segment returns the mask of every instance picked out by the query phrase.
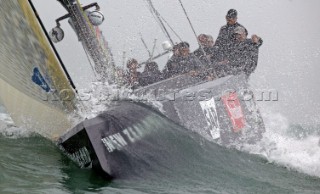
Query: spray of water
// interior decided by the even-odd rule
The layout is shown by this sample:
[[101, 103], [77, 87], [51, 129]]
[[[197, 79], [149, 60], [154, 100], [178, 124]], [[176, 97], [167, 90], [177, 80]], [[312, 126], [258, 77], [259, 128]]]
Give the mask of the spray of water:
[[[318, 143], [319, 142], [319, 138], [317, 134], [317, 130], [300, 127], [303, 130], [295, 130], [293, 125], [290, 125], [286, 117], [280, 114], [269, 111], [264, 111], [263, 115], [266, 126], [266, 132], [263, 137], [263, 138], [258, 144], [254, 145], [246, 145], [241, 147], [242, 150], [253, 154], [257, 154], [262, 156], [266, 158], [269, 162], [279, 165], [287, 167], [289, 169], [294, 170], [314, 176], [320, 177], [320, 151]], [[306, 134], [306, 131], [310, 131], [311, 132]]]
[[0, 136], [3, 136], [7, 138], [12, 138], [14, 139], [24, 137], [29, 137], [32, 133], [26, 129], [16, 127], [13, 122], [9, 115], [3, 112], [0, 112]]
[[[289, 123], [285, 116], [265, 109], [262, 112], [266, 127], [266, 131], [261, 141], [254, 145], [249, 144], [243, 145], [237, 147], [239, 150], [253, 154], [259, 155], [265, 158], [271, 163], [286, 167], [291, 170], [294, 170], [314, 176], [320, 177], [320, 151], [318, 143], [319, 141], [318, 132], [320, 129], [312, 129], [304, 128], [300, 126], [301, 130], [295, 130], [293, 126]], [[131, 90], [124, 88], [119, 88], [101, 83], [93, 83], [91, 91], [82, 91], [81, 96], [87, 100], [83, 100], [83, 105], [85, 108], [82, 107], [79, 112], [82, 118], [91, 118], [108, 109], [117, 100], [129, 99], [136, 100], [140, 98], [132, 94]], [[13, 122], [8, 114], [0, 111], [0, 135], [9, 138], [16, 138], [27, 137], [32, 134], [29, 130], [22, 128], [15, 127]], [[157, 104], [153, 104], [153, 106], [158, 106]], [[309, 130], [309, 134], [305, 132]], [[113, 101], [109, 99], [115, 99]]]

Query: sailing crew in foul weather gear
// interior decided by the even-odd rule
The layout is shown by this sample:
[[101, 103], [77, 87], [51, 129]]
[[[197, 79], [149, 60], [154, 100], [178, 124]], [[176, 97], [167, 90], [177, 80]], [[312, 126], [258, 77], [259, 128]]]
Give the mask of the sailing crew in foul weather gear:
[[192, 53], [202, 62], [207, 62], [206, 54], [205, 49], [205, 48], [207, 45], [207, 39], [208, 39], [207, 35], [203, 34], [201, 34], [197, 37], [198, 39], [199, 44], [200, 44], [198, 49], [197, 49]]
[[192, 53], [204, 64], [207, 65], [211, 64], [210, 63], [212, 58], [215, 51], [214, 42], [213, 37], [210, 35], [204, 34], [200, 34], [198, 37], [198, 41], [200, 44], [199, 48]]
[[115, 73], [116, 81], [117, 85], [121, 86], [125, 85], [127, 80], [126, 79], [125, 71], [124, 69], [120, 67], [116, 67]]
[[231, 52], [227, 53], [226, 59], [227, 57], [228, 62], [224, 67], [224, 73], [227, 75], [236, 75], [241, 73], [245, 73], [248, 78], [252, 72], [253, 73], [257, 66], [258, 60], [259, 48], [262, 44], [263, 42], [261, 38], [256, 35], [252, 35], [252, 38], [250, 39], [247, 38], [247, 33], [244, 27], [238, 26], [234, 31], [234, 39], [231, 45], [230, 46], [230, 51]]
[[174, 75], [179, 75], [188, 73], [189, 75], [193, 76], [197, 76], [199, 73], [204, 67], [204, 66], [201, 62], [194, 54], [190, 53], [189, 43], [185, 42], [181, 42], [180, 44], [179, 42], [179, 50], [180, 56], [178, 61], [178, 65], [173, 69]]
[[161, 80], [162, 78], [162, 73], [160, 71], [157, 63], [152, 61], [153, 62], [150, 62], [146, 63], [144, 70], [141, 74], [141, 77], [139, 82], [141, 86], [146, 86], [152, 84]]
[[234, 9], [230, 9], [227, 13], [226, 18], [227, 24], [221, 27], [220, 31], [215, 44], [215, 48], [216, 46], [217, 48], [216, 60], [223, 61], [226, 53], [230, 51], [229, 50], [233, 40], [233, 36], [234, 30], [236, 27], [240, 26], [244, 28], [247, 35], [248, 35], [248, 32], [245, 27], [244, 27], [240, 24], [237, 22], [238, 16], [237, 18], [238, 14], [237, 11]]
[[166, 79], [172, 77], [174, 72], [173, 73], [173, 69], [175, 69], [178, 64], [178, 63], [180, 56], [179, 44], [177, 44], [173, 46], [172, 50], [173, 54], [166, 64], [162, 73], [163, 74], [163, 78]]
[[210, 35], [204, 34], [200, 34], [198, 37], [198, 41], [200, 44], [199, 48], [192, 53], [201, 61], [201, 62], [204, 66], [202, 68], [201, 77], [204, 77], [206, 81], [207, 80], [212, 80], [216, 78], [214, 67], [212, 64], [216, 51], [216, 47], [214, 47], [215, 42], [214, 41], [213, 37]]
[[137, 70], [139, 67], [139, 65], [137, 60], [132, 58], [133, 59], [128, 60], [127, 65], [128, 70], [127, 71], [126, 75], [127, 83], [132, 89], [135, 89], [140, 86], [140, 84], [141, 72], [138, 72]]

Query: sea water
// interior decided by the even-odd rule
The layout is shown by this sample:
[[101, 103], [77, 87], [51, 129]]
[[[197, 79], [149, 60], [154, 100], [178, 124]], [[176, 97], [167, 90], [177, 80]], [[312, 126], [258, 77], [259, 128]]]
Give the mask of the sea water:
[[150, 156], [134, 166], [130, 176], [109, 181], [104, 180], [94, 172], [88, 169], [80, 169], [57, 148], [54, 143], [24, 129], [15, 127], [9, 116], [1, 107], [0, 123], [0, 193], [90, 193], [234, 193], [320, 193], [320, 153], [318, 145], [318, 126], [311, 126], [305, 127], [288, 123], [284, 116], [276, 113], [268, 113], [264, 114], [267, 130], [261, 142], [256, 145], [246, 145], [236, 148], [226, 148], [205, 140], [196, 134], [182, 132], [187, 131], [168, 120], [163, 120], [165, 128], [158, 138], [166, 140], [157, 151], [162, 153], [163, 157], [159, 160], [155, 160]]

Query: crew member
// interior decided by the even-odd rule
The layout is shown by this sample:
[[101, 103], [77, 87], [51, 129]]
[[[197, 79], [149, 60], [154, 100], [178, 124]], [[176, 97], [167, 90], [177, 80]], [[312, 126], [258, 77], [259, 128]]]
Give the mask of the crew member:
[[248, 39], [246, 29], [240, 26], [234, 30], [234, 39], [232, 42], [230, 52], [226, 55], [228, 62], [226, 66], [225, 64], [226, 73], [236, 75], [236, 74], [245, 73], [248, 78], [250, 74], [253, 73], [257, 66], [258, 60], [259, 48], [262, 44], [263, 42], [261, 38], [256, 35], [252, 35], [251, 39]]
[[237, 22], [238, 18], [238, 14], [236, 10], [234, 9], [230, 9], [227, 13], [226, 18], [227, 24], [221, 27], [219, 34], [216, 41], [215, 45], [216, 49], [217, 47], [216, 60], [222, 61], [225, 59], [224, 57], [227, 52], [230, 52], [227, 50], [229, 50], [233, 40], [234, 29], [240, 26], [244, 28], [247, 35], [248, 35], [248, 32], [245, 27], [244, 27], [240, 24]]
[[128, 60], [127, 65], [128, 70], [127, 71], [126, 76], [127, 80], [127, 84], [133, 89], [135, 89], [140, 86], [140, 84], [141, 72], [138, 72], [139, 65], [137, 60], [132, 58], [133, 59]]

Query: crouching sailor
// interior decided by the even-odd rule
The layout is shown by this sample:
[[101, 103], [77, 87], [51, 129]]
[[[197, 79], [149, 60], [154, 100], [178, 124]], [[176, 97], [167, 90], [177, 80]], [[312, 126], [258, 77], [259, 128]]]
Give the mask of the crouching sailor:
[[126, 75], [127, 85], [132, 88], [130, 89], [135, 89], [139, 87], [140, 86], [141, 72], [138, 71], [139, 65], [137, 60], [135, 59], [130, 59], [129, 61], [128, 59], [127, 65], [128, 71], [127, 69]]
[[258, 60], [259, 48], [262, 44], [263, 42], [261, 38], [256, 35], [252, 35], [251, 39], [247, 39], [247, 33], [244, 27], [238, 26], [234, 31], [234, 35], [232, 44], [230, 45], [230, 49], [226, 56], [228, 62], [225, 66], [225, 72], [230, 75], [236, 75], [241, 73], [245, 73], [248, 78], [252, 72], [253, 73], [255, 70], [257, 66]]

